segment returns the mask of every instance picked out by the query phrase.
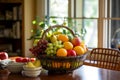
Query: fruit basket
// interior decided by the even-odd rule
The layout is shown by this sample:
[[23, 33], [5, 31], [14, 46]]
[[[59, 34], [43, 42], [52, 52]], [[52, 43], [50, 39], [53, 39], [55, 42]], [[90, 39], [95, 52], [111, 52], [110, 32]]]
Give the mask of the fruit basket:
[[[54, 25], [56, 26], [51, 26], [43, 32], [41, 39], [38, 41], [37, 45], [30, 49], [30, 50], [41, 62], [42, 68], [43, 68], [49, 71], [49, 72], [62, 73], [66, 72], [70, 72], [74, 70], [83, 65], [83, 61], [86, 59], [87, 53], [87, 48], [80, 38], [77, 36], [75, 34], [69, 27], [61, 25]], [[49, 36], [48, 35], [49, 31], [53, 30], [54, 29], [56, 28], [60, 29], [64, 29], [68, 31], [69, 31], [69, 32], [72, 36], [70, 39], [67, 35], [67, 34], [60, 33], [56, 35], [57, 37], [53, 36], [56, 34]], [[65, 37], [66, 35], [67, 37], [67, 38]], [[59, 43], [59, 47], [58, 45]], [[53, 31], [52, 32], [53, 34]]]

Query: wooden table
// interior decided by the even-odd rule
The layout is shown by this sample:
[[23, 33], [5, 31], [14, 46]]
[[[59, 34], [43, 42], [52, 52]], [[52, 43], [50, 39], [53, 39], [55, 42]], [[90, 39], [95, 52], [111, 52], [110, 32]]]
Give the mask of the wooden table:
[[45, 71], [40, 74], [41, 75], [35, 78], [32, 78], [23, 76], [20, 74], [10, 74], [8, 77], [4, 75], [2, 76], [0, 76], [0, 80], [120, 80], [120, 71], [109, 70], [95, 67], [87, 66], [83, 65], [85, 66], [80, 67], [80, 68], [73, 71], [73, 73], [59, 74], [49, 74]]

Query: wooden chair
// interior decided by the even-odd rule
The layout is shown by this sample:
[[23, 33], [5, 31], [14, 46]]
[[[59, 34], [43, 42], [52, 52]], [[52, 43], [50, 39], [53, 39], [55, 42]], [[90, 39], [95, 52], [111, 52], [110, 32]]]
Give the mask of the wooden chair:
[[94, 48], [90, 53], [88, 56], [88, 58], [89, 59], [85, 60], [84, 64], [87, 65], [94, 66], [107, 69], [116, 70], [120, 70], [120, 52], [118, 50], [107, 48]]

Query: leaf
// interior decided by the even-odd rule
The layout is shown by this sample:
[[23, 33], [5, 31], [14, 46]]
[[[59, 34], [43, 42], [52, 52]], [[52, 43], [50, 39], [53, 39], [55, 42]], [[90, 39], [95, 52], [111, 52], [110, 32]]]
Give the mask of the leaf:
[[31, 36], [31, 37], [26, 40], [30, 40], [34, 39], [34, 36]]
[[57, 21], [56, 20], [52, 20], [52, 23], [57, 24]]
[[43, 22], [39, 22], [39, 26], [43, 28], [45, 28], [45, 22], [41, 21]]
[[87, 32], [85, 28], [82, 28], [81, 30], [81, 34], [85, 35]]
[[35, 19], [34, 21], [33, 19], [32, 24], [36, 24], [37, 23]]
[[50, 18], [59, 18], [55, 16], [54, 16], [50, 16]]

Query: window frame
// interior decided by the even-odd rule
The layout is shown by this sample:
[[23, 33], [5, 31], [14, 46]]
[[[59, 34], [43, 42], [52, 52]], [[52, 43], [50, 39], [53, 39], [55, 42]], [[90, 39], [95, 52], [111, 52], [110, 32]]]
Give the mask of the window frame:
[[[111, 37], [110, 35], [111, 31], [110, 33], [111, 29], [111, 25], [109, 24], [111, 20], [120, 20], [120, 18], [113, 18], [107, 17], [105, 16], [109, 16], [112, 15], [108, 12], [110, 12], [110, 7], [111, 9], [110, 4], [111, 0], [99, 0], [98, 4], [100, 5], [98, 5], [99, 9], [99, 14], [98, 18], [89, 18], [81, 17], [77, 17], [79, 19], [97, 19], [98, 27], [98, 46], [96, 47], [109, 47], [110, 49], [111, 41]], [[68, 15], [69, 17], [73, 17], [76, 18], [76, 11], [77, 10], [75, 6], [77, 4], [75, 2], [78, 0], [69, 0], [68, 7]], [[49, 2], [49, 0], [45, 0], [45, 11], [46, 9], [45, 14], [45, 15], [49, 14], [49, 7], [46, 7], [46, 6], [50, 5], [46, 2]]]

